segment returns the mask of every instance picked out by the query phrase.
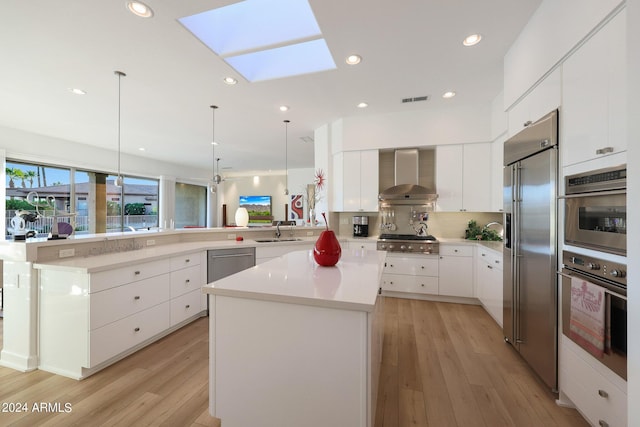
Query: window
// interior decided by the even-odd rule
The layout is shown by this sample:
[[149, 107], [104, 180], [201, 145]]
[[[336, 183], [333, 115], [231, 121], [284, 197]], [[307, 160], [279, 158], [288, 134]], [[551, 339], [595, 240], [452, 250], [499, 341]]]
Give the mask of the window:
[[26, 220], [25, 229], [37, 231], [37, 237], [47, 237], [54, 229], [54, 225], [63, 222], [71, 224], [71, 230], [78, 234], [112, 232], [158, 227], [158, 206], [159, 180], [133, 177], [125, 177], [123, 189], [114, 185], [115, 177], [106, 173], [40, 165], [6, 160], [6, 239], [12, 239], [14, 230], [11, 220], [19, 211], [21, 217]]
[[183, 183], [176, 183], [175, 190], [175, 228], [192, 227], [206, 227], [207, 200], [207, 187]]

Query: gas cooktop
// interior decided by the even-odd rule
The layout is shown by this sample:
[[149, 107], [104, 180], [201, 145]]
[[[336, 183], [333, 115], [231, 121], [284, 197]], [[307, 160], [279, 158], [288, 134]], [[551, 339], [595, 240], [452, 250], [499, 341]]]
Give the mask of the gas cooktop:
[[423, 241], [436, 241], [437, 239], [432, 235], [423, 235], [401, 234], [382, 234], [379, 236], [379, 240], [400, 240]]

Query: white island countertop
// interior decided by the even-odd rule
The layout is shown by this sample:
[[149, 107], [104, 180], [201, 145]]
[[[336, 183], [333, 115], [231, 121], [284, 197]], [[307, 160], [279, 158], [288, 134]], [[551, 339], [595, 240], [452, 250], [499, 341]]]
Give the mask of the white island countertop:
[[384, 251], [354, 249], [343, 251], [340, 261], [333, 267], [321, 267], [315, 262], [311, 250], [295, 251], [204, 286], [203, 291], [208, 294], [324, 307], [348, 309], [368, 312], [373, 311], [377, 297], [386, 254]]

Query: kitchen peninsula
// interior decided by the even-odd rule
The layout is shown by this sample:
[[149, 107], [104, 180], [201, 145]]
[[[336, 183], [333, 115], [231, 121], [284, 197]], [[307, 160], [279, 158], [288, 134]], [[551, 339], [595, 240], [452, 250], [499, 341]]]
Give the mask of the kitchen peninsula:
[[344, 250], [341, 260], [333, 267], [318, 267], [310, 250], [292, 252], [205, 286], [203, 291], [209, 294], [210, 320], [210, 413], [228, 427], [256, 425], [271, 426], [297, 425], [312, 426], [373, 426], [382, 344], [382, 311], [383, 298], [379, 297], [381, 277], [384, 265], [385, 251]]

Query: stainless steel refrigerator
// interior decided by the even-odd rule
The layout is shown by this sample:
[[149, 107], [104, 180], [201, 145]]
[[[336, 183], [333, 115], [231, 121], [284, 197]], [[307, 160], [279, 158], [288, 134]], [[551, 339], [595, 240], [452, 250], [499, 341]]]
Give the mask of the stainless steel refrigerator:
[[557, 191], [558, 159], [557, 149], [558, 135], [558, 112], [554, 111], [527, 127], [504, 143], [504, 207], [505, 235], [503, 252], [504, 270], [504, 282], [503, 329], [505, 340], [514, 347], [538, 375], [553, 391], [557, 390]]

